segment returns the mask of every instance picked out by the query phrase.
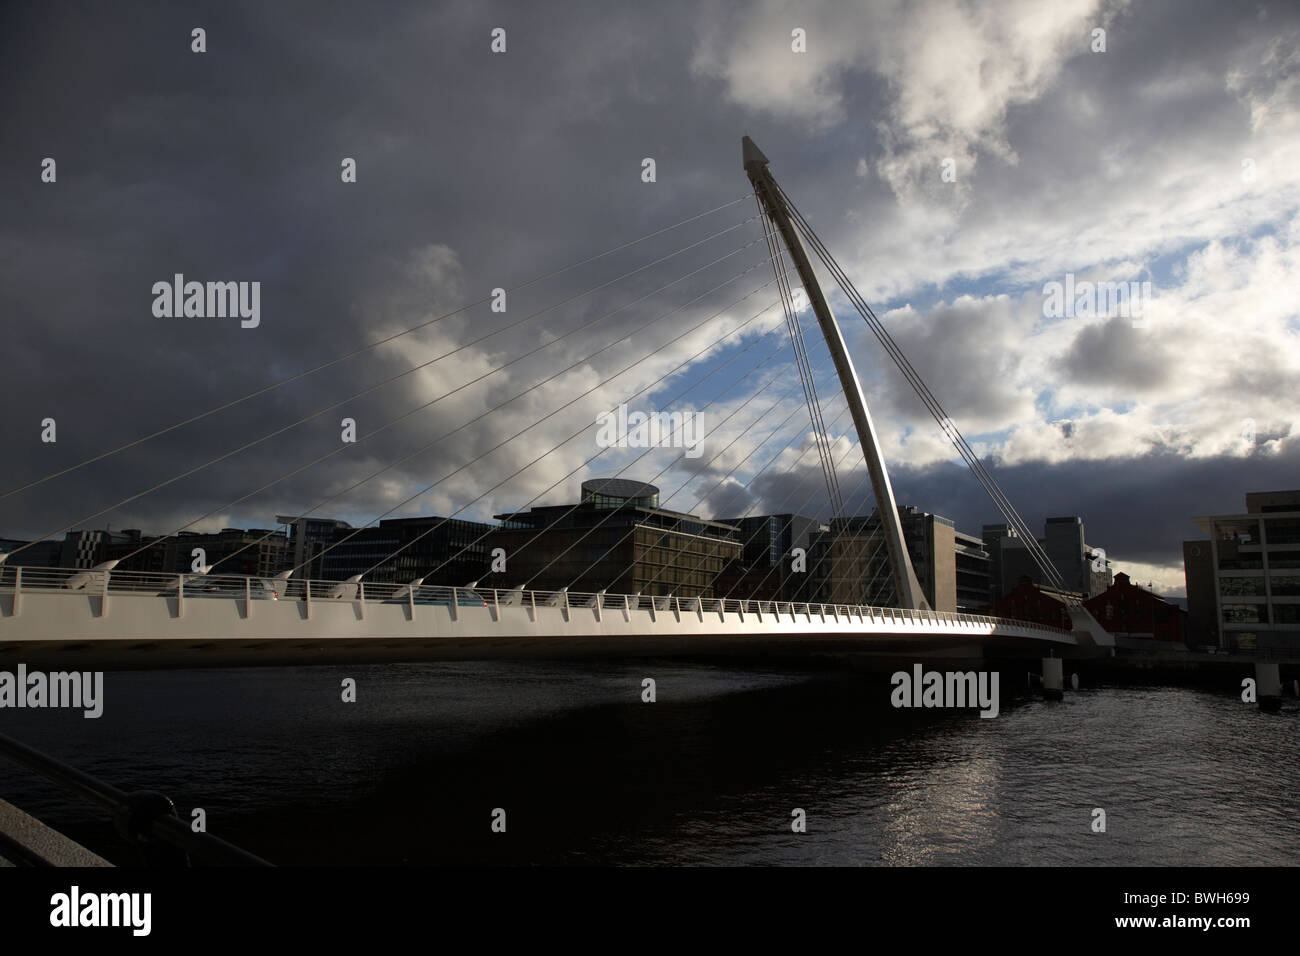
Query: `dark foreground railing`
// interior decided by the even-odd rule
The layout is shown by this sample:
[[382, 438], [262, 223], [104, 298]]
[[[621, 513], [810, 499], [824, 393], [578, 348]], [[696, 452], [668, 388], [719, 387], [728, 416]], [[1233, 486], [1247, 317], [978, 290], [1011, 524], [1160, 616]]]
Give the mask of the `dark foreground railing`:
[[189, 865], [190, 856], [207, 865], [268, 866], [268, 862], [206, 832], [196, 832], [178, 816], [171, 800], [162, 793], [146, 790], [125, 792], [5, 735], [0, 734], [0, 754], [108, 811], [118, 833], [140, 851], [147, 865]]

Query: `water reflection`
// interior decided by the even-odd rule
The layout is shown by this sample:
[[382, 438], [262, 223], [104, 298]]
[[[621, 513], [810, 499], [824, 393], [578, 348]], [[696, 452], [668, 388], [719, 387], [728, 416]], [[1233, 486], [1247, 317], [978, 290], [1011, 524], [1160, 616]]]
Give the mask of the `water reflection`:
[[[1229, 691], [1131, 687], [1084, 690], [1055, 705], [1025, 698], [990, 721], [965, 713], [901, 712], [888, 708], [888, 682], [852, 676], [718, 668], [658, 662], [580, 667], [556, 664], [431, 664], [108, 675], [106, 714], [96, 722], [63, 713], [6, 711], [2, 729], [121, 786], [162, 788], [182, 810], [204, 806], [211, 830], [277, 862], [953, 865], [1293, 864], [1300, 847], [1295, 752], [1298, 710], [1289, 702], [1280, 714], [1263, 715]], [[0, 762], [0, 794], [110, 854], [121, 851], [102, 819], [26, 774]], [[508, 811], [508, 835], [491, 834], [488, 814], [498, 805]], [[358, 682], [357, 704], [341, 703], [340, 680], [347, 675]], [[641, 703], [641, 679], [656, 677], [658, 702]], [[1106, 810], [1107, 833], [1091, 831], [1093, 808]], [[790, 832], [794, 809], [807, 812], [807, 833]]]

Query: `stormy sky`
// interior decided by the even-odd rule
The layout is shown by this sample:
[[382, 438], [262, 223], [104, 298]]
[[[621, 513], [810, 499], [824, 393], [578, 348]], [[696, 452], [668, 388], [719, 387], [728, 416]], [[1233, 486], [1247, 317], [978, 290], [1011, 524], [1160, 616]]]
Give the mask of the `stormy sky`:
[[[537, 503], [573, 502], [582, 478], [614, 474], [656, 482], [667, 507], [717, 516], [793, 511], [826, 515], [827, 497], [752, 195], [740, 162], [740, 136], [752, 135], [772, 169], [1029, 523], [1077, 513], [1117, 566], [1166, 594], [1182, 594], [1181, 540], [1199, 535], [1191, 515], [1241, 511], [1245, 491], [1300, 487], [1300, 337], [1296, 293], [1300, 246], [1300, 9], [1289, 3], [1152, 2], [587, 3], [476, 3], [27, 3], [0, 9], [0, 303], [3, 315], [0, 492], [40, 482], [0, 500], [0, 537], [32, 538], [69, 528], [273, 527], [276, 514], [331, 514], [361, 525], [385, 513], [484, 516]], [[1002, 519], [860, 319], [831, 293], [881, 434], [898, 500], [950, 517], [969, 533]], [[598, 447], [594, 417], [624, 401], [633, 409], [697, 411], [707, 428], [700, 455]], [[153, 285], [180, 273], [187, 281], [260, 282], [260, 318], [155, 316]], [[851, 511], [872, 505], [828, 354], [807, 311], [809, 355]], [[1071, 282], [1146, 282], [1141, 321], [1108, 312], [1052, 314], [1045, 286]], [[197, 415], [198, 420], [48, 480], [40, 480]], [[355, 418], [358, 442], [342, 442], [342, 418]], [[356, 160], [356, 182], [343, 182], [343, 160]]]

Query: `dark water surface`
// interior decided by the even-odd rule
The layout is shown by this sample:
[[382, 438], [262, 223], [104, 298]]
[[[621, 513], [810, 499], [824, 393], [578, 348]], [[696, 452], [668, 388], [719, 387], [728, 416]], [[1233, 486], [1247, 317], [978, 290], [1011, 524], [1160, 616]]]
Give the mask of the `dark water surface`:
[[[125, 789], [160, 789], [172, 797], [183, 815], [204, 807], [209, 830], [276, 863], [475, 863], [962, 865], [1294, 864], [1300, 857], [1300, 766], [1296, 759], [1300, 709], [1289, 699], [1280, 714], [1263, 714], [1231, 693], [1166, 687], [1106, 687], [1071, 693], [1059, 704], [1024, 697], [991, 720], [969, 712], [894, 712], [881, 678], [661, 663], [578, 665], [527, 662], [248, 669], [107, 674], [104, 717], [89, 721], [76, 712], [2, 710], [0, 730]], [[99, 813], [0, 758], [0, 795], [120, 862], [132, 861]], [[641, 703], [641, 679], [656, 678], [658, 702]], [[357, 703], [341, 702], [342, 678], [357, 679]], [[807, 834], [790, 832], [795, 807], [807, 812]], [[491, 833], [491, 813], [505, 809], [507, 833]], [[1092, 810], [1106, 811], [1107, 833], [1092, 833]]]

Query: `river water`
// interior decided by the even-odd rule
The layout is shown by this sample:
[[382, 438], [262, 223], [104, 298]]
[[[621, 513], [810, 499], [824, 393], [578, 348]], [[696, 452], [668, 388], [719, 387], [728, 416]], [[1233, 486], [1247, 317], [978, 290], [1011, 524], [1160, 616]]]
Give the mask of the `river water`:
[[[659, 662], [584, 664], [515, 662], [246, 669], [106, 674], [104, 716], [94, 721], [68, 711], [0, 710], [0, 730], [125, 789], [157, 788], [173, 798], [183, 818], [202, 807], [210, 831], [276, 863], [972, 865], [1294, 864], [1300, 857], [1300, 709], [1290, 697], [1278, 714], [1263, 714], [1231, 692], [1158, 686], [1086, 687], [1055, 704], [1022, 695], [990, 720], [972, 711], [894, 711], [881, 678]], [[121, 863], [132, 860], [97, 810], [63, 796], [53, 786], [0, 759], [0, 795]], [[356, 680], [356, 702], [342, 702], [342, 679]], [[656, 680], [656, 702], [641, 701], [644, 677]], [[807, 832], [792, 832], [795, 810], [803, 810]], [[504, 810], [505, 833], [492, 832], [496, 809]], [[1098, 809], [1105, 812], [1105, 832], [1093, 832]]]

